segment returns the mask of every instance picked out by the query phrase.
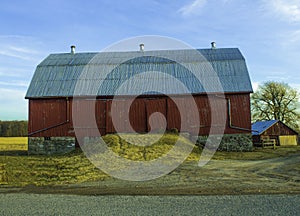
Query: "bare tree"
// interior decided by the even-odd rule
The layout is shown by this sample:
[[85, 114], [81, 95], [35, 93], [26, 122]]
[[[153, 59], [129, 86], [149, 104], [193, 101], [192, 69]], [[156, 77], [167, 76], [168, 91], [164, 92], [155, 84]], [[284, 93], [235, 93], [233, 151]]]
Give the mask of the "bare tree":
[[270, 81], [263, 84], [258, 87], [257, 91], [253, 93], [251, 97], [252, 113], [252, 118], [254, 121], [263, 120], [273, 120], [271, 119], [279, 120], [283, 122], [293, 128], [298, 130], [299, 128], [300, 115], [297, 109], [299, 109], [298, 94], [297, 90], [291, 88], [288, 84], [284, 83], [274, 82]]

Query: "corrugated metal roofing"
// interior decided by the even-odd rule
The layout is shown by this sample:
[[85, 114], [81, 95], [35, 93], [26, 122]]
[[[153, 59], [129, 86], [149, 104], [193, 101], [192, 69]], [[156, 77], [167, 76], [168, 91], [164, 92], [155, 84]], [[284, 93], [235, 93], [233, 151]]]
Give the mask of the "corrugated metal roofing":
[[259, 121], [252, 124], [252, 135], [259, 135], [266, 131], [267, 129], [271, 127], [280, 120], [269, 120], [267, 121]]
[[[252, 92], [252, 88], [244, 57], [237, 48], [226, 48], [224, 49], [175, 50], [167, 50], [136, 52], [113, 52], [91, 53], [79, 53], [73, 54], [69, 53], [55, 54], [50, 55], [38, 65], [35, 72], [27, 92], [26, 98], [56, 97], [65, 97], [91, 95], [108, 96], [117, 95], [138, 95], [142, 93], [145, 95], [151, 95], [160, 92], [167, 94], [201, 93], [210, 92], [219, 92], [223, 90], [226, 92]], [[220, 83], [223, 89], [220, 89], [218, 83]], [[122, 91], [117, 91], [122, 86]]]

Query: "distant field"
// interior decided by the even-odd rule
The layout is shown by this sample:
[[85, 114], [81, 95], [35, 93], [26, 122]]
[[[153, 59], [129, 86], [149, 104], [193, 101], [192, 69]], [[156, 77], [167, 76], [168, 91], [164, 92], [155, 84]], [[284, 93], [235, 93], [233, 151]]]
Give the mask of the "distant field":
[[24, 151], [28, 150], [28, 138], [26, 137], [0, 137], [0, 151], [17, 151], [24, 150]]

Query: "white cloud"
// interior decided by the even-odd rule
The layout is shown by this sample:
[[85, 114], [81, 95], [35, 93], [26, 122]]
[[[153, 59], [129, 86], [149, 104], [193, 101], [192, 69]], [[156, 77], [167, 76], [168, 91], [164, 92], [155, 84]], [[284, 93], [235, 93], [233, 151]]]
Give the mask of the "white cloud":
[[300, 0], [264, 0], [265, 5], [267, 9], [282, 19], [286, 20], [290, 22], [300, 22]]
[[0, 35], [0, 55], [8, 57], [16, 58], [21, 60], [30, 61], [37, 61], [37, 59], [42, 53], [36, 50], [36, 47], [38, 47], [40, 42], [36, 39], [31, 37], [15, 35]]
[[34, 37], [23, 36], [19, 35], [0, 35], [0, 105], [0, 120], [14, 120], [27, 119], [28, 111], [27, 105], [27, 101], [24, 99], [26, 90], [32, 74], [38, 62], [40, 62], [42, 58], [43, 52], [40, 47], [44, 44]]
[[15, 80], [15, 81], [6, 82], [0, 81], [0, 85], [6, 86], [19, 87], [27, 87], [29, 86], [28, 82], [20, 81]]
[[31, 60], [31, 58], [27, 56], [21, 55], [15, 52], [13, 52], [9, 50], [5, 50], [1, 47], [2, 50], [0, 51], [0, 55], [4, 55], [5, 56], [16, 58], [24, 60]]
[[1, 43], [0, 41], [0, 55], [2, 55], [28, 61], [33, 61], [35, 60], [35, 56], [33, 56], [39, 53], [36, 50], [27, 48], [25, 47], [20, 47], [22, 46], [17, 47], [16, 45], [8, 45], [5, 43]]
[[[300, 84], [290, 83], [292, 84], [288, 84], [293, 88], [296, 89], [299, 93], [300, 95]], [[299, 99], [300, 99], [300, 98], [299, 97]]]
[[258, 86], [262, 83], [256, 82], [252, 82], [252, 86], [254, 93], [258, 88]]
[[195, 0], [189, 4], [186, 5], [182, 7], [178, 10], [180, 14], [181, 13], [184, 16], [194, 15], [199, 13], [204, 6], [206, 5], [207, 1], [208, 0]]
[[0, 99], [1, 103], [0, 110], [0, 120], [16, 120], [27, 119], [28, 108], [27, 107], [27, 101], [24, 99], [25, 95], [25, 91], [17, 90], [10, 89], [0, 88]]
[[13, 51], [14, 51], [27, 54], [38, 54], [38, 52], [36, 50], [30, 49], [26, 47], [19, 47], [13, 46], [9, 46], [8, 48]]
[[[294, 47], [298, 48], [300, 44], [300, 30], [292, 30], [294, 31], [289, 31], [282, 33], [281, 39], [282, 37], [282, 42], [281, 44], [285, 47], [295, 48]], [[298, 49], [297, 50], [298, 52]]]
[[295, 42], [293, 43], [298, 42], [300, 41], [300, 30], [298, 30], [293, 32], [292, 32], [290, 36], [291, 40], [291, 42]]
[[[27, 79], [29, 73], [30, 75], [34, 70], [35, 65], [30, 66], [32, 67], [25, 66], [13, 67], [15, 66], [9, 67], [10, 66], [2, 67], [0, 65], [0, 80], [4, 78], [4, 77], [9, 78], [24, 78], [24, 75]], [[1, 60], [0, 63], [1, 65]], [[2, 65], [4, 64], [3, 62]]]

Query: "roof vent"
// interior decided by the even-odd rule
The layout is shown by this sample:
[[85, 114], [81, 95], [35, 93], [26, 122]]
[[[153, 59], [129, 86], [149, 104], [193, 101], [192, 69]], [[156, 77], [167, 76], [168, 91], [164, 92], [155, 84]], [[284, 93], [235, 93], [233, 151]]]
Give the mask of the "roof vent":
[[140, 47], [140, 51], [143, 52], [144, 50], [144, 44], [143, 43], [139, 45]]
[[216, 42], [211, 42], [211, 49], [216, 49]]
[[76, 46], [75, 45], [71, 45], [71, 54], [75, 54], [75, 50]]

